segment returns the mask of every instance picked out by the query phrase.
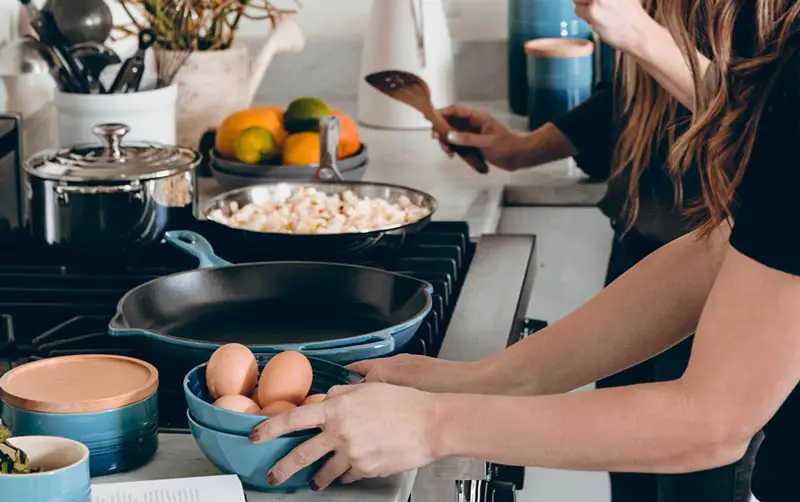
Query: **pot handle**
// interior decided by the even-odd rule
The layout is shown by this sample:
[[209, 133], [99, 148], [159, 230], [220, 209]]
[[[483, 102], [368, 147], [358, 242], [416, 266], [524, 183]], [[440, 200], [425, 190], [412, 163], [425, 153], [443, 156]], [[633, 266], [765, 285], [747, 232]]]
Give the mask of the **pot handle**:
[[174, 230], [165, 233], [164, 240], [173, 246], [199, 259], [199, 268], [207, 268], [232, 265], [231, 263], [216, 255], [211, 244], [202, 236], [195, 232], [190, 231]]
[[331, 347], [329, 348], [310, 349], [298, 348], [301, 352], [307, 356], [329, 360], [333, 362], [342, 361], [356, 361], [386, 356], [394, 352], [395, 348], [395, 338], [388, 333], [381, 333], [371, 338], [370, 340], [353, 345]]
[[58, 185], [54, 187], [54, 191], [59, 195], [70, 194], [100, 194], [123, 193], [138, 192], [142, 190], [142, 185], [137, 181], [135, 181], [127, 184], [103, 186], [104, 185], [92, 186], [70, 185]]

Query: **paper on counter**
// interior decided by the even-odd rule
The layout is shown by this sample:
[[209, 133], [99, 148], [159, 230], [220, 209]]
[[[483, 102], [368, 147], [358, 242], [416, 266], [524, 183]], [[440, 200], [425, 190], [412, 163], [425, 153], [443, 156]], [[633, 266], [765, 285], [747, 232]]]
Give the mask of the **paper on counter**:
[[222, 475], [201, 477], [127, 482], [100, 484], [93, 484], [92, 489], [92, 502], [245, 502], [244, 490], [238, 477], [234, 475]]

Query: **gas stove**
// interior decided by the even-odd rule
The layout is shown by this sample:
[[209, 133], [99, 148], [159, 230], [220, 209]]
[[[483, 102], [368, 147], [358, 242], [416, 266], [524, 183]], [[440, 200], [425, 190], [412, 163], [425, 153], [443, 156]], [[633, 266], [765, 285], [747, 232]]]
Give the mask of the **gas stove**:
[[[0, 376], [10, 368], [32, 360], [73, 354], [106, 353], [136, 357], [154, 363], [160, 372], [159, 400], [160, 428], [166, 432], [188, 432], [182, 388], [184, 369], [166, 367], [132, 339], [113, 338], [107, 334], [107, 326], [121, 296], [131, 288], [155, 278], [197, 267], [197, 260], [162, 242], [123, 256], [86, 263], [66, 259], [58, 249], [39, 247], [20, 237], [0, 247]], [[404, 352], [437, 356], [475, 250], [466, 222], [431, 222], [420, 233], [387, 243], [368, 253], [345, 259], [329, 259], [337, 262], [365, 265], [405, 274], [427, 281], [434, 286], [434, 307]], [[216, 225], [198, 221], [186, 229], [196, 231], [208, 239], [221, 257], [235, 263], [287, 259], [292, 257], [265, 254], [221, 235]]]

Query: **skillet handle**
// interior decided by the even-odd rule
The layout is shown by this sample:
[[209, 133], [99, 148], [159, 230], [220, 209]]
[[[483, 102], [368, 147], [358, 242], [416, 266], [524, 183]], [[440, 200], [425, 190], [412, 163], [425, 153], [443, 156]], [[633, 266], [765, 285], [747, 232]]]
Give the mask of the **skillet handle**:
[[349, 346], [340, 346], [328, 348], [312, 349], [307, 349], [299, 348], [300, 351], [307, 356], [323, 359], [340, 364], [348, 364], [352, 362], [386, 356], [394, 352], [395, 348], [395, 341], [394, 337], [387, 333], [377, 336], [373, 340]]
[[232, 265], [231, 263], [216, 255], [210, 243], [202, 236], [196, 232], [188, 231], [176, 230], [166, 232], [164, 238], [166, 242], [179, 249], [198, 258], [199, 262], [198, 268], [207, 268]]

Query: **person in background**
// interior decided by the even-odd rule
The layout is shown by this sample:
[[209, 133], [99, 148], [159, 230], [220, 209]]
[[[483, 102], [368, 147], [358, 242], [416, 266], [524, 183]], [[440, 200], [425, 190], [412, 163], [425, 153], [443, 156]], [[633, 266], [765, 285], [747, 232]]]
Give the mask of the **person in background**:
[[[670, 0], [662, 4], [664, 22], [690, 65], [694, 92], [691, 126], [676, 138], [668, 157], [669, 171], [678, 183], [696, 166], [701, 195], [686, 206], [693, 230], [653, 252], [573, 313], [502, 352], [478, 362], [456, 362], [409, 355], [360, 362], [350, 366], [366, 376], [367, 383], [332, 388], [325, 401], [296, 409], [262, 422], [250, 434], [256, 444], [296, 431], [320, 427], [321, 432], [279, 461], [266, 476], [277, 486], [297, 471], [331, 454], [311, 486], [324, 489], [336, 478], [346, 483], [367, 477], [384, 477], [449, 457], [468, 457], [505, 464], [617, 472], [674, 473], [697, 472], [730, 464], [745, 456], [754, 436], [763, 428], [766, 433], [753, 476], [753, 493], [762, 502], [781, 502], [797, 499], [796, 474], [800, 443], [794, 429], [800, 420], [797, 391], [800, 380], [800, 237], [788, 224], [799, 217], [795, 191], [800, 182], [800, 155], [796, 146], [800, 129], [800, 6], [795, 0]], [[696, 332], [689, 363], [681, 376], [672, 380], [579, 392], [568, 392], [656, 356]], [[697, 34], [705, 32], [713, 63], [705, 73], [696, 48], [705, 45]], [[588, 17], [616, 0], [592, 0]], [[702, 494], [692, 494], [687, 500], [705, 500]]]
[[[574, 156], [581, 170], [592, 178], [608, 180], [608, 191], [598, 206], [609, 218], [615, 234], [606, 280], [607, 286], [651, 253], [689, 230], [684, 217], [685, 201], [700, 196], [700, 179], [694, 166], [679, 180], [668, 168], [667, 157], [676, 137], [688, 128], [694, 96], [691, 73], [677, 44], [663, 25], [663, 14], [656, 1], [614, 0], [597, 3], [597, 9], [590, 0], [575, 0], [577, 13], [592, 25], [601, 38], [620, 52], [615, 85], [601, 86], [587, 101], [561, 118], [528, 134], [515, 133], [486, 112], [459, 106], [448, 107], [441, 112], [458, 130], [466, 131], [442, 140], [443, 149], [452, 156], [448, 143], [480, 148], [488, 162], [506, 171], [515, 171]], [[690, 474], [610, 473], [613, 502], [684, 502], [695, 500], [706, 502], [748, 502], [750, 498], [750, 477], [760, 439], [758, 435], [745, 456], [731, 465]], [[680, 377], [686, 369], [691, 352], [691, 337], [659, 355], [597, 382], [598, 389], [672, 380]], [[701, 55], [703, 67], [709, 60]]]

